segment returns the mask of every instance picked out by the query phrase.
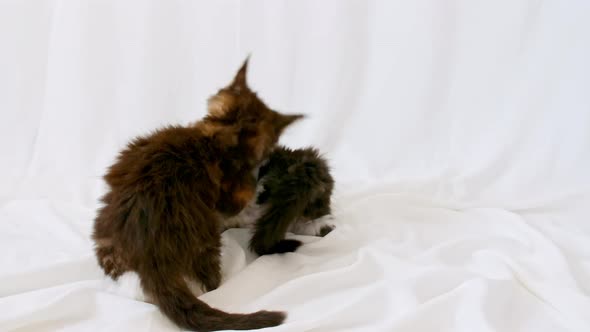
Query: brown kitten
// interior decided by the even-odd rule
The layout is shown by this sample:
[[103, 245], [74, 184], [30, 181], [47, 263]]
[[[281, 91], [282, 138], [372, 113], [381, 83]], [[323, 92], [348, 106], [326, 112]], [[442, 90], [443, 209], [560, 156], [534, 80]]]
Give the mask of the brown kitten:
[[210, 291], [218, 287], [221, 281], [220, 258], [220, 215], [228, 216], [238, 213], [255, 194], [256, 180], [252, 174], [255, 167], [269, 154], [284, 129], [302, 115], [283, 115], [268, 108], [248, 87], [246, 81], [247, 59], [231, 84], [210, 98], [208, 105], [208, 116], [191, 126], [171, 126], [157, 130], [150, 135], [134, 139], [119, 155], [117, 161], [110, 168], [104, 178], [110, 189], [102, 199], [104, 203], [95, 220], [93, 236], [98, 262], [108, 276], [116, 279], [125, 271], [135, 271], [139, 275], [144, 292], [163, 313], [181, 328], [203, 331], [255, 329], [279, 325], [285, 320], [285, 313], [262, 311], [250, 314], [229, 314], [213, 308], [198, 299], [189, 289], [187, 281], [201, 282], [203, 290]]

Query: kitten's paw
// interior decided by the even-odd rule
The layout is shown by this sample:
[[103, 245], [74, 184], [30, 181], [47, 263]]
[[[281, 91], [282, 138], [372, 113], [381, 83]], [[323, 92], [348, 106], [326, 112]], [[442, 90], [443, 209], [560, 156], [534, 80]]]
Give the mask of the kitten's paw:
[[216, 289], [220, 286], [220, 280], [207, 280], [203, 283], [202, 290], [205, 292], [210, 292]]
[[297, 251], [295, 250], [302, 245], [302, 242], [297, 240], [289, 239], [285, 239], [280, 241], [271, 249], [272, 253], [285, 253]]
[[294, 252], [298, 247], [302, 245], [301, 241], [290, 239], [284, 239], [277, 242], [273, 244], [267, 245], [263, 244], [262, 241], [258, 241], [255, 236], [250, 243], [250, 249], [255, 252], [260, 256], [273, 254], [280, 253]]
[[221, 284], [222, 277], [221, 275], [221, 271], [218, 269], [210, 269], [206, 275], [202, 275], [201, 278], [204, 290], [208, 292], [212, 291], [218, 288]]
[[201, 289], [205, 292], [209, 292], [218, 288], [221, 284], [222, 278], [220, 261], [221, 253], [216, 250], [210, 250], [212, 251], [207, 251], [199, 257], [193, 261], [193, 271], [194, 273], [193, 278], [201, 283]]
[[333, 218], [331, 215], [327, 215], [310, 221], [304, 222], [296, 222], [290, 227], [289, 231], [295, 234], [300, 235], [318, 236], [322, 237], [326, 235], [332, 231], [336, 227], [332, 224]]
[[323, 225], [319, 231], [319, 234], [317, 234], [321, 237], [323, 237], [325, 236], [334, 230], [335, 226], [333, 225], [325, 224], [327, 225]]
[[113, 280], [117, 280], [126, 270], [122, 260], [117, 253], [113, 247], [99, 247], [96, 251], [98, 262], [100, 266], [104, 271], [106, 275], [110, 276]]

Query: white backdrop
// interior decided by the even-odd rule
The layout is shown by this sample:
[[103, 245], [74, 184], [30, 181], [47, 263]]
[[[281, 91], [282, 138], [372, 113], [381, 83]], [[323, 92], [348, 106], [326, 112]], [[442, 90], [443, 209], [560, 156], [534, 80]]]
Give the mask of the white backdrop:
[[259, 308], [288, 310], [289, 321], [275, 331], [590, 331], [590, 1], [312, 1], [34, 1], [0, 0], [0, 186], [0, 331], [155, 331], [175, 329], [151, 305], [135, 300], [133, 276], [117, 286], [104, 279], [95, 264], [89, 235], [98, 198], [104, 189], [100, 176], [129, 138], [168, 123], [186, 123], [204, 116], [206, 98], [227, 83], [247, 54], [252, 54], [249, 81], [270, 106], [288, 112], [305, 112], [311, 116], [288, 131], [282, 142], [293, 147], [314, 144], [329, 157], [338, 184], [334, 200], [338, 229], [324, 239], [304, 238], [310, 244], [293, 254], [255, 259], [244, 247], [248, 233], [235, 229], [226, 233], [226, 283], [202, 299], [225, 310], [248, 312]]

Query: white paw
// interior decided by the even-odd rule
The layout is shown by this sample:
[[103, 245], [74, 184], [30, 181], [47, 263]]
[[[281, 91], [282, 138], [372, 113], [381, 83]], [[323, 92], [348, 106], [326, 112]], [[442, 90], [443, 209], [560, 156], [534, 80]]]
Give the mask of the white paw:
[[320, 236], [322, 237], [326, 235], [336, 227], [332, 224], [333, 218], [331, 215], [327, 215], [310, 221], [302, 222], [295, 222], [292, 226], [290, 230], [293, 234], [301, 235]]

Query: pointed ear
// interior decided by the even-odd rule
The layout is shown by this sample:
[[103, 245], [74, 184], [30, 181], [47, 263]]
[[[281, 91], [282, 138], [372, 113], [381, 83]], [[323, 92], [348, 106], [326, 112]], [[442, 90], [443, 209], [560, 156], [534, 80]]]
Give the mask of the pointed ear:
[[285, 114], [277, 113], [277, 117], [275, 119], [274, 124], [275, 130], [279, 133], [283, 131], [283, 130], [294, 122], [305, 117], [305, 115], [301, 114], [291, 114], [287, 115]]
[[234, 91], [235, 92], [239, 93], [248, 89], [247, 80], [247, 72], [248, 64], [250, 56], [248, 55], [241, 67], [236, 74], [232, 82], [228, 87], [230, 89]]

